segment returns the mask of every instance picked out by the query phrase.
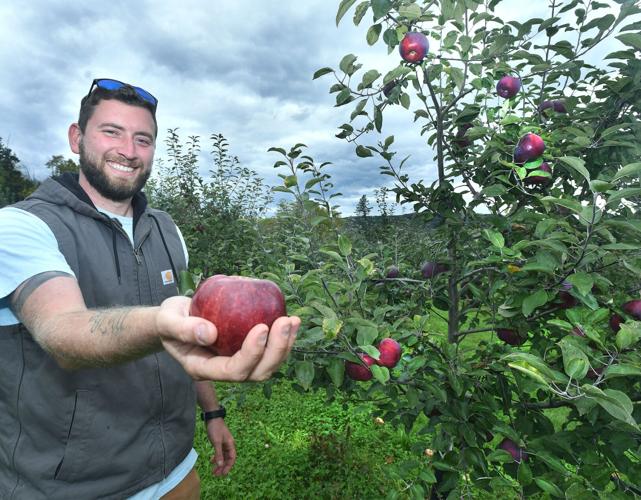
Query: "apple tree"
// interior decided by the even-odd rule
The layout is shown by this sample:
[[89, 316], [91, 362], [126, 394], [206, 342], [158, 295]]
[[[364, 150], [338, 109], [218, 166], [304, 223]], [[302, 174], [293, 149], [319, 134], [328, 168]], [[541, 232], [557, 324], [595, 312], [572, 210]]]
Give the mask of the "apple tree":
[[[390, 251], [360, 247], [338, 223], [325, 184], [329, 178], [299, 144], [288, 150], [273, 148], [282, 157], [274, 166], [286, 170], [280, 190], [296, 198], [303, 212], [299, 252], [274, 274], [305, 321], [308, 333], [299, 341], [289, 373], [302, 389], [321, 387], [372, 403], [385, 421], [414, 430], [417, 460], [399, 465], [397, 475], [416, 497], [462, 495], [481, 491], [574, 498], [641, 494], [641, 355], [639, 351], [641, 335], [641, 221], [638, 210], [641, 193], [641, 41], [638, 5], [634, 1], [549, 0], [546, 16], [519, 22], [503, 18], [500, 0], [341, 0], [335, 22], [351, 16], [355, 25], [365, 25], [368, 45], [380, 46], [385, 68], [364, 68], [355, 54], [345, 55], [336, 68], [320, 68], [313, 77], [329, 77], [337, 108], [348, 110], [336, 136], [353, 144], [358, 157], [379, 163], [381, 173], [393, 181], [397, 202], [411, 206], [421, 222], [401, 250], [400, 274], [388, 277], [382, 272]], [[414, 157], [398, 158], [387, 117], [409, 112], [434, 164], [417, 175]], [[390, 336], [401, 344], [404, 356], [394, 368], [368, 362], [380, 358], [380, 341]], [[620, 46], [595, 63], [592, 54], [611, 39]], [[323, 224], [334, 229], [333, 240], [319, 243], [313, 232]], [[372, 375], [355, 381], [344, 373], [353, 362]], [[426, 262], [420, 272], [416, 253]]]

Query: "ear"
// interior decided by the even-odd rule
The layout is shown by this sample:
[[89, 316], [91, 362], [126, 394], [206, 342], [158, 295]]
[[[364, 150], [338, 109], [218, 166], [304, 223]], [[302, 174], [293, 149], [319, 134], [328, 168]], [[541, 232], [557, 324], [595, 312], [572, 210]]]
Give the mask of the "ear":
[[70, 147], [73, 153], [79, 154], [80, 150], [80, 144], [82, 137], [82, 132], [77, 122], [70, 125], [68, 132], [68, 138]]

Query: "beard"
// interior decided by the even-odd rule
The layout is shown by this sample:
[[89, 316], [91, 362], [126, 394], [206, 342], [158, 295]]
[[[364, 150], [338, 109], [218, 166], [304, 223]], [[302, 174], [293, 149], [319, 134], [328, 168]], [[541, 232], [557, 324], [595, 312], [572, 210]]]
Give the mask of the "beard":
[[[112, 158], [106, 157], [101, 166], [99, 164], [99, 160], [87, 153], [82, 142], [79, 144], [79, 164], [80, 168], [90, 185], [102, 196], [107, 199], [118, 202], [124, 201], [131, 198], [143, 188], [147, 181], [151, 173], [151, 167], [145, 171], [142, 162], [139, 160], [132, 161], [124, 160], [120, 157], [116, 158]], [[109, 168], [106, 164], [107, 160], [112, 160], [130, 167], [135, 168], [141, 172], [136, 178], [128, 182], [124, 179], [110, 179], [105, 170]]]

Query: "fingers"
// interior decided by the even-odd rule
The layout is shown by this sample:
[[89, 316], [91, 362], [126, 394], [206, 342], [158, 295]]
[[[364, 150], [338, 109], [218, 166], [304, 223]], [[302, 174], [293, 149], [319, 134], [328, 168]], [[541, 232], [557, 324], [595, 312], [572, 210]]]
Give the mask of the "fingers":
[[300, 318], [293, 316], [278, 318], [274, 323], [270, 331], [267, 345], [261, 358], [252, 371], [249, 376], [250, 380], [262, 381], [268, 379], [280, 366], [287, 358], [296, 339], [301, 322]]

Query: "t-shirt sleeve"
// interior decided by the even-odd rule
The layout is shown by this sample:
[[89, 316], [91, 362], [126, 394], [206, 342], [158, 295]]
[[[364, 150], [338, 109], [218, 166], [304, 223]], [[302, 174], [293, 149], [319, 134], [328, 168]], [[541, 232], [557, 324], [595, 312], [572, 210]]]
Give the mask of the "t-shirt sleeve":
[[189, 257], [187, 247], [182, 233], [179, 227], [177, 226], [176, 225], [177, 232], [182, 245], [185, 258], [185, 261], [188, 266], [189, 263]]
[[23, 210], [12, 207], [0, 208], [0, 261], [2, 265], [0, 269], [0, 325], [16, 324], [18, 321], [9, 308], [9, 295], [24, 281], [38, 274], [49, 271], [59, 271], [75, 276], [69, 265], [59, 249], [57, 241], [53, 233], [46, 223], [36, 216]]

